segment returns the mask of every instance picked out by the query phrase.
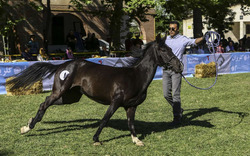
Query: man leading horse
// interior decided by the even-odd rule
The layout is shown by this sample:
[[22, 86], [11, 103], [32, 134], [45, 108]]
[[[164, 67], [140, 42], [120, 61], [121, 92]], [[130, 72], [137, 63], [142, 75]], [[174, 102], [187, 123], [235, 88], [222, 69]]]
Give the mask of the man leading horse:
[[[181, 73], [177, 73], [172, 70], [168, 67], [163, 68], [163, 93], [165, 98], [172, 107], [173, 109], [173, 120], [170, 124], [170, 126], [177, 126], [181, 124], [181, 121], [183, 110], [181, 107], [181, 97], [180, 99], [181, 83], [182, 77]], [[167, 36], [165, 43], [167, 45], [171, 48], [173, 53], [177, 56], [177, 57], [182, 63], [183, 56], [186, 46], [194, 46], [200, 43], [204, 40], [204, 37], [197, 38], [195, 39], [191, 39], [185, 36], [179, 34], [179, 23], [176, 21], [171, 21], [169, 27], [169, 32], [170, 36]]]

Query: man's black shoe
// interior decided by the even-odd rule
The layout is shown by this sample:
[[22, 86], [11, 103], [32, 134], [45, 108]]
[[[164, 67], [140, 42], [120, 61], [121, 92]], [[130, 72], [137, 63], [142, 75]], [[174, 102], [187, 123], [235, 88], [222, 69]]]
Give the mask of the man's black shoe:
[[181, 107], [181, 112], [180, 116], [175, 116], [173, 121], [170, 123], [169, 122], [169, 126], [176, 127], [181, 125], [181, 120], [183, 115], [183, 111], [184, 111]]
[[170, 124], [169, 122], [169, 126], [174, 126], [172, 127], [179, 126], [181, 125], [181, 119], [180, 118], [178, 119], [174, 119]]
[[183, 116], [183, 113], [184, 111], [181, 107], [181, 116]]

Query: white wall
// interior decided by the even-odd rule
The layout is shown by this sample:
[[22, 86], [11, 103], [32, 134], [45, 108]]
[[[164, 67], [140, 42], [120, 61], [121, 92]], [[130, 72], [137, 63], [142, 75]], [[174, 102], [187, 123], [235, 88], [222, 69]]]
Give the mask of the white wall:
[[[245, 36], [243, 35], [246, 35], [246, 25], [249, 24], [250, 26], [250, 15], [246, 15], [246, 16], [243, 15], [241, 9], [240, 10], [241, 6], [239, 5], [237, 5], [230, 8], [236, 13], [234, 21], [233, 30], [225, 34], [225, 38], [231, 37], [235, 42], [239, 42], [237, 41]], [[189, 18], [185, 20], [183, 20], [183, 35], [187, 36], [188, 37], [193, 37], [193, 18]], [[207, 26], [205, 24], [204, 26], [203, 32], [204, 34], [207, 30]], [[244, 19], [240, 19], [240, 16], [243, 16], [243, 18]], [[204, 17], [203, 20], [205, 20]]]
[[[51, 5], [69, 5], [70, 4], [70, 0], [52, 0], [50, 1]], [[44, 4], [47, 4], [47, 0], [42, 0], [43, 5]]]

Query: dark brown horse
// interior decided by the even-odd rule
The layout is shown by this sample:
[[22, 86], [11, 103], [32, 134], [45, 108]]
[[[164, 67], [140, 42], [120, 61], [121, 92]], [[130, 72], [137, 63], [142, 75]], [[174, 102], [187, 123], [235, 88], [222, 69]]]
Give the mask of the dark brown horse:
[[159, 40], [147, 44], [147, 46], [143, 51], [143, 55], [132, 67], [114, 67], [97, 64], [83, 60], [75, 60], [66, 62], [60, 65], [55, 65], [43, 62], [37, 63], [31, 66], [22, 72], [14, 79], [8, 83], [13, 84], [12, 90], [21, 87], [28, 87], [40, 79], [49, 77], [54, 74], [54, 82], [51, 95], [46, 98], [45, 102], [41, 103], [40, 107], [35, 117], [30, 119], [27, 126], [21, 127], [21, 134], [26, 133], [35, 127], [36, 123], [42, 120], [43, 115], [49, 106], [54, 105], [69, 104], [78, 102], [83, 94], [96, 101], [105, 105], [110, 105], [104, 116], [97, 131], [93, 137], [94, 143], [96, 145], [101, 144], [99, 140], [99, 136], [102, 130], [106, 125], [112, 116], [119, 107], [123, 107], [127, 113], [128, 125], [132, 137], [132, 141], [137, 145], [142, 146], [143, 142], [138, 139], [134, 127], [134, 119], [137, 106], [145, 100], [147, 93], [147, 89], [155, 74], [157, 66], [165, 66], [166, 64], [170, 64], [175, 72], [182, 72], [183, 66], [177, 58], [172, 52], [171, 48], [165, 45], [165, 40]]

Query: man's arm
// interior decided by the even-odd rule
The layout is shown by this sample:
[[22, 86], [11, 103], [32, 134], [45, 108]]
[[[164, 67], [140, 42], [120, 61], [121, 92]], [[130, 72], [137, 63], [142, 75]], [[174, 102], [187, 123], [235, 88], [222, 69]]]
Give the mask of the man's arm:
[[199, 37], [201, 38], [196, 38], [195, 43], [198, 44], [204, 40], [204, 37]]

